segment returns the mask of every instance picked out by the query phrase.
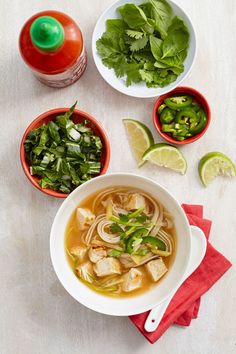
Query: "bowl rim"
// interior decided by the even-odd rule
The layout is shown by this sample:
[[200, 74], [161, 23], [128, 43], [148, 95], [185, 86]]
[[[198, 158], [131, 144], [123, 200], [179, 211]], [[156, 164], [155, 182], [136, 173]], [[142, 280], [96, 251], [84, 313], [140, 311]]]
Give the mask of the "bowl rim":
[[[60, 282], [64, 288], [76, 301], [89, 309], [99, 313], [115, 316], [128, 316], [138, 314], [149, 310], [159, 305], [167, 299], [171, 291], [177, 290], [182, 283], [183, 280], [190, 261], [192, 245], [192, 239], [190, 225], [183, 209], [175, 197], [164, 187], [150, 178], [133, 173], [125, 173], [119, 172], [117, 173], [110, 173], [106, 175], [96, 177], [96, 178], [89, 181], [84, 184], [79, 186], [71, 192], [67, 199], [65, 199], [58, 209], [52, 224], [50, 234], [50, 255], [53, 268]], [[70, 205], [75, 193], [76, 193], [86, 186], [87, 189], [90, 184], [94, 183], [99, 180], [112, 178], [113, 177], [124, 177], [137, 178], [153, 185], [157, 187], [165, 193], [181, 214], [184, 224], [188, 231], [189, 239], [187, 242], [190, 250], [186, 256], [186, 261], [185, 265], [181, 270], [182, 272], [175, 284], [162, 300], [158, 300], [158, 295], [154, 303], [145, 304], [140, 308], [134, 311], [120, 310], [118, 309], [106, 310], [99, 308], [99, 301], [95, 301], [91, 304], [86, 300], [81, 300], [78, 293], [75, 294], [73, 290], [73, 285], [68, 286], [68, 278], [65, 282], [65, 275], [60, 271], [61, 265], [61, 260], [57, 258], [55, 247], [55, 238], [57, 233], [55, 233], [56, 224], [61, 221], [61, 215], [64, 211], [67, 205]], [[86, 287], [86, 291], [92, 291], [93, 295], [99, 300], [99, 294], [92, 290]], [[126, 299], [133, 300], [132, 296]], [[148, 290], [145, 294], [148, 294]], [[117, 300], [115, 297], [113, 300]]]
[[[67, 198], [70, 193], [64, 193], [47, 188], [41, 188], [34, 176], [31, 175], [29, 171], [29, 166], [25, 152], [24, 143], [30, 131], [34, 129], [35, 125], [40, 122], [44, 119], [56, 114], [63, 113], [71, 109], [67, 107], [63, 107], [61, 108], [57, 108], [49, 110], [41, 114], [32, 121], [26, 128], [20, 143], [20, 159], [22, 168], [27, 178], [31, 183], [35, 187], [43, 193], [53, 197], [60, 198]], [[77, 109], [73, 112], [80, 115], [87, 119], [95, 125], [99, 132], [99, 136], [102, 137], [105, 146], [104, 147], [105, 160], [103, 165], [101, 171], [98, 176], [102, 175], [106, 173], [108, 169], [110, 161], [111, 151], [109, 139], [107, 134], [101, 123], [96, 119], [88, 113]]]
[[[95, 65], [99, 73], [106, 83], [114, 89], [123, 94], [131, 97], [140, 98], [150, 98], [159, 97], [161, 94], [153, 93], [148, 93], [148, 92], [144, 95], [135, 93], [127, 92], [126, 88], [122, 89], [118, 88], [116, 84], [111, 80], [107, 79], [103, 74], [100, 69], [98, 64], [98, 60], [96, 54], [96, 37], [99, 26], [106, 14], [112, 8], [123, 0], [116, 0], [111, 3], [101, 14], [97, 20], [93, 31], [92, 38], [92, 54]], [[191, 71], [195, 62], [198, 47], [196, 31], [192, 20], [189, 14], [185, 10], [184, 11], [180, 5], [173, 0], [168, 0], [171, 6], [174, 5], [178, 10], [182, 11], [188, 20], [190, 24], [192, 33], [192, 37], [194, 42], [194, 48], [192, 61], [187, 71], [184, 70], [184, 74], [182, 78], [178, 81], [178, 76], [177, 78], [173, 85], [169, 90], [168, 86], [162, 88], [158, 87], [157, 89], [162, 89], [161, 96], [169, 92], [174, 89], [179, 85], [187, 78]], [[144, 87], [148, 90], [150, 88]], [[133, 1], [128, 1], [131, 2]]]
[[[211, 120], [211, 109], [209, 104], [205, 96], [199, 91], [194, 88], [187, 86], [179, 86], [169, 92], [163, 95], [159, 96], [155, 102], [152, 113], [153, 121], [155, 127], [160, 136], [164, 139], [170, 143], [178, 145], [184, 145], [192, 143], [196, 141], [202, 137], [205, 134], [209, 127]], [[157, 110], [166, 98], [171, 96], [177, 93], [188, 94], [193, 96], [202, 105], [206, 113], [207, 117], [207, 122], [205, 128], [199, 133], [195, 135], [194, 136], [182, 141], [178, 141], [176, 140], [166, 133], [162, 132], [160, 128], [161, 127], [157, 113]]]

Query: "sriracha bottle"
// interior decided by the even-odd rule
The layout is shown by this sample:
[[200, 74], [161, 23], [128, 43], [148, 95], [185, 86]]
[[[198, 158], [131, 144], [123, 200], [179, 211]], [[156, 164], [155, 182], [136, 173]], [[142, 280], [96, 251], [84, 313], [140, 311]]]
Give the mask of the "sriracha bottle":
[[24, 25], [20, 33], [19, 44], [21, 54], [25, 63], [29, 66], [36, 78], [46, 85], [54, 87], [65, 87], [75, 82], [83, 73], [86, 67], [87, 60], [81, 31], [75, 22], [70, 17], [63, 13], [56, 11], [44, 11], [32, 16]]

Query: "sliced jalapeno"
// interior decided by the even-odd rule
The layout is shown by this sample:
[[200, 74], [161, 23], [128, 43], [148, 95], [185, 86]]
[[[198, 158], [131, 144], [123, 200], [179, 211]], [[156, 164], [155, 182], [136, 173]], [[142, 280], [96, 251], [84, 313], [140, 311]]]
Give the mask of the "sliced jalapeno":
[[169, 133], [175, 133], [176, 131], [174, 124], [163, 124], [161, 127], [162, 132]]
[[193, 122], [197, 122], [201, 119], [199, 117], [192, 107], [188, 107], [188, 108], [181, 109], [177, 114], [176, 118], [176, 122], [180, 124], [185, 124], [189, 121], [192, 120]]
[[172, 122], [173, 121], [174, 121], [176, 114], [176, 112], [167, 107], [165, 108], [164, 108], [160, 115], [160, 122], [163, 124], [167, 123], [168, 124]]
[[185, 95], [181, 95], [183, 96], [175, 96], [166, 98], [164, 101], [167, 106], [172, 109], [179, 109], [190, 106], [192, 104], [192, 100], [193, 100], [191, 96]]
[[198, 117], [200, 118], [198, 122], [194, 127], [190, 127], [189, 132], [193, 135], [195, 135], [199, 133], [205, 128], [207, 121], [207, 119], [206, 114], [204, 110], [200, 110], [198, 113]]
[[147, 237], [143, 237], [142, 245], [143, 244], [147, 244], [151, 246], [151, 248], [156, 248], [160, 250], [164, 251], [166, 250], [166, 246], [164, 242], [160, 239], [156, 237], [150, 236], [145, 236]]
[[175, 140], [182, 141], [186, 139], [184, 136], [181, 136], [174, 134], [172, 136]]
[[193, 100], [192, 105], [193, 109], [197, 112], [200, 112], [198, 111], [202, 108], [201, 104], [196, 101]]
[[161, 115], [161, 113], [164, 109], [166, 106], [164, 103], [160, 105], [157, 111], [159, 115], [160, 113]]
[[144, 235], [149, 231], [145, 228], [140, 228], [131, 235], [126, 241], [126, 252], [130, 254], [132, 254], [134, 251], [134, 243], [136, 240], [141, 239], [143, 235]]
[[189, 132], [189, 126], [187, 125], [181, 125], [180, 129], [177, 129], [176, 134], [178, 136], [183, 136], [185, 137]]

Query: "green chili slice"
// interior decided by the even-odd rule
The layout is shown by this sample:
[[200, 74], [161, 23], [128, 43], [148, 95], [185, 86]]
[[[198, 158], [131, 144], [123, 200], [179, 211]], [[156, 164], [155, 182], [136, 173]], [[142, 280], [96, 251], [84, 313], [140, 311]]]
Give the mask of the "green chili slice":
[[130, 254], [132, 254], [134, 251], [134, 242], [139, 239], [141, 239], [143, 235], [147, 234], [148, 230], [149, 229], [144, 228], [140, 228], [131, 235], [126, 241], [126, 252]]
[[166, 249], [166, 244], [160, 239], [156, 237], [150, 236], [145, 236], [147, 237], [143, 237], [142, 245], [143, 244], [147, 244], [151, 246], [152, 248], [156, 248], [160, 250], [165, 251]]
[[170, 109], [171, 108], [165, 107], [167, 108], [164, 108], [160, 115], [160, 122], [163, 124], [168, 124], [172, 122], [173, 121], [174, 121], [176, 113], [175, 111]]
[[161, 127], [162, 132], [169, 133], [175, 133], [176, 131], [176, 130], [173, 124], [163, 124]]
[[180, 124], [185, 124], [189, 122], [190, 120], [190, 119], [194, 122], [198, 122], [200, 119], [196, 112], [195, 112], [193, 108], [189, 107], [187, 108], [181, 109], [177, 114], [176, 118], [176, 122]]
[[199, 110], [198, 117], [200, 117], [200, 119], [197, 124], [197, 125], [194, 126], [190, 126], [189, 132], [193, 135], [195, 135], [199, 133], [205, 128], [207, 121], [207, 119], [206, 114], [204, 110], [201, 110], [200, 112]]
[[183, 96], [177, 96], [169, 97], [164, 100], [165, 104], [171, 109], [179, 109], [187, 107], [191, 105], [193, 100], [191, 96], [185, 95], [181, 95]]
[[158, 114], [162, 114], [161, 113], [164, 109], [166, 106], [164, 103], [160, 105], [157, 111]]

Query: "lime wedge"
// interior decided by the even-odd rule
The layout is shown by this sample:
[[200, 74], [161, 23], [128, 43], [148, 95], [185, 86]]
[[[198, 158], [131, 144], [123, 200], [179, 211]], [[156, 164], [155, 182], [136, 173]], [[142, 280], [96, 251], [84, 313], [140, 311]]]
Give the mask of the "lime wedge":
[[123, 122], [125, 126], [127, 132], [128, 138], [129, 143], [134, 156], [137, 162], [139, 167], [143, 165], [145, 162], [142, 157], [144, 153], [154, 142], [154, 140], [151, 131], [142, 123], [136, 120], [130, 119], [123, 119]]
[[171, 145], [162, 143], [160, 143], [152, 146], [144, 153], [143, 158], [144, 160], [162, 167], [165, 167], [173, 170], [182, 174], [185, 174], [187, 169], [187, 163], [183, 155], [179, 150], [179, 149]]
[[220, 152], [210, 152], [205, 155], [200, 159], [198, 167], [199, 175], [201, 180], [205, 187], [206, 186], [212, 182], [214, 178], [220, 175], [223, 176], [227, 176], [232, 177], [236, 175], [236, 168], [231, 159], [222, 153]]

